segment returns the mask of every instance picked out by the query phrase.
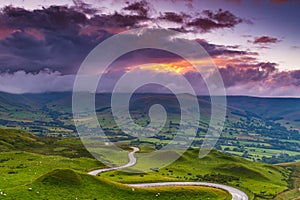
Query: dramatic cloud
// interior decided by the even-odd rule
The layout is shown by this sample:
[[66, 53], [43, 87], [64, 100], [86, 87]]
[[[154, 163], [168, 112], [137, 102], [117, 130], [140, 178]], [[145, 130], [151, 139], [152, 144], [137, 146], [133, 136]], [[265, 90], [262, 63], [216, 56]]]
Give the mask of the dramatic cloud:
[[[163, 27], [187, 33], [187, 39], [191, 34], [201, 38], [201, 34], [229, 28], [233, 28], [242, 23], [249, 23], [249, 21], [236, 15], [229, 11], [223, 10], [212, 11], [208, 10], [186, 13], [175, 9], [164, 12], [158, 12], [149, 1], [123, 2], [122, 6], [115, 9], [98, 8], [80, 0], [73, 0], [73, 5], [44, 7], [39, 9], [31, 10], [9, 6], [3, 8], [0, 12], [0, 90], [15, 93], [61, 91], [71, 91], [74, 76], [83, 60], [94, 47], [109, 37], [120, 32], [133, 28], [146, 27]], [[299, 92], [300, 82], [300, 71], [279, 71], [277, 63], [260, 61], [258, 53], [236, 45], [229, 46], [214, 44], [203, 39], [195, 40], [206, 50], [219, 68], [229, 94], [278, 95], [297, 95], [295, 91]], [[168, 73], [172, 72], [186, 76], [195, 83], [199, 81], [199, 77], [187, 63], [177, 56], [167, 52], [150, 49], [146, 49], [142, 51], [136, 51], [123, 56], [114, 63], [103, 78], [105, 91], [110, 88], [120, 77], [134, 66], [149, 63], [160, 63], [165, 69], [150, 67], [141, 68], [135, 72], [138, 76], [141, 70], [147, 70], [154, 79], [158, 79], [162, 77], [158, 72]], [[264, 46], [280, 42], [279, 38], [268, 36], [253, 38], [250, 45]], [[185, 2], [190, 7], [195, 6], [194, 2], [189, 0]], [[201, 87], [196, 89], [199, 94], [207, 91]], [[182, 2], [175, 0], [170, 0], [175, 4], [182, 4]], [[182, 34], [177, 34], [174, 38], [182, 36]], [[290, 86], [291, 92], [285, 92]]]
[[274, 63], [259, 63], [255, 65], [247, 65], [236, 67], [238, 66], [231, 66], [229, 65], [224, 68], [220, 68], [220, 72], [224, 80], [224, 82], [226, 87], [230, 87], [236, 85], [242, 84], [250, 82], [255, 82], [264, 80], [268, 79], [270, 75], [274, 72], [276, 68]]
[[206, 32], [214, 29], [223, 28], [232, 28], [236, 26], [238, 24], [243, 22], [243, 19], [240, 18], [228, 11], [224, 11], [220, 9], [215, 13], [211, 12], [213, 11], [207, 10], [203, 11], [204, 16], [192, 20], [191, 22], [187, 23], [187, 26], [192, 27], [199, 28], [203, 31]]
[[183, 13], [178, 14], [173, 12], [166, 12], [160, 16], [159, 19], [168, 21], [177, 23], [181, 24], [184, 23], [184, 22], [186, 19], [192, 17], [188, 15]]
[[130, 4], [124, 8], [122, 9], [127, 10], [134, 12], [131, 14], [135, 14], [135, 13], [142, 18], [147, 19], [149, 13], [148, 13], [150, 9], [148, 3], [145, 1], [139, 1], [141, 2], [137, 2]]
[[52, 72], [45, 70], [38, 73], [28, 73], [24, 71], [18, 71], [12, 74], [10, 73], [6, 73], [0, 74], [0, 91], [12, 93], [19, 93], [17, 94], [26, 93], [36, 93], [49, 92], [60, 91], [58, 92], [71, 91], [72, 89], [75, 76], [73, 75], [63, 75], [58, 72]]
[[299, 97], [300, 91], [299, 83], [300, 84], [299, 70], [295, 71], [289, 72], [278, 72], [271, 74], [263, 79], [259, 81], [245, 82], [227, 87], [227, 92], [229, 95], [233, 95], [237, 94], [241, 95], [260, 96], [276, 96], [295, 97]]
[[0, 68], [2, 72], [10, 71], [11, 72], [22, 70], [29, 72], [37, 72], [46, 68], [50, 68], [64, 73], [74, 73], [89, 51], [93, 48], [100, 42], [113, 34], [99, 28], [92, 33], [82, 34], [82, 30], [92, 22], [87, 19], [86, 15], [71, 8], [59, 6], [53, 6], [39, 10], [30, 11], [20, 8], [15, 8], [11, 7], [5, 7], [0, 15], [1, 22], [1, 26], [12, 32], [0, 41]]
[[103, 30], [98, 32], [101, 37], [95, 39], [93, 36], [81, 35], [79, 34], [78, 30], [67, 30], [63, 32], [44, 31], [44, 39], [39, 39], [25, 32], [19, 31], [0, 41], [0, 67], [1, 71], [10, 71], [12, 72], [20, 70], [24, 70], [28, 72], [39, 71], [45, 68], [50, 68], [53, 70], [57, 70], [63, 73], [74, 73], [89, 51], [97, 45], [100, 41], [112, 35]]
[[[112, 35], [131, 28], [135, 28], [145, 26], [144, 22], [164, 20], [175, 22], [185, 27], [186, 21], [192, 20], [190, 16], [182, 13], [167, 12], [157, 17], [156, 19], [150, 16], [151, 5], [145, 1], [129, 3], [119, 12], [114, 12], [110, 14], [103, 14], [84, 2], [79, 0], [74, 1], [74, 6], [51, 6], [47, 8], [39, 9], [31, 11], [23, 8], [18, 8], [11, 6], [4, 7], [0, 15], [0, 25], [1, 29], [0, 40], [0, 72], [13, 72], [21, 70], [28, 72], [37, 72], [46, 68], [65, 74], [75, 73], [86, 55], [99, 43]], [[207, 19], [212, 20], [218, 24], [214, 27], [205, 25], [197, 27], [203, 31], [207, 31], [214, 28], [232, 27], [236, 24], [242, 21], [229, 12], [220, 10], [216, 13], [206, 10], [203, 15], [207, 16]], [[211, 55], [222, 54], [229, 54], [244, 53], [237, 51], [229, 51], [220, 47], [217, 48], [209, 45], [208, 43], [202, 42]]]
[[58, 31], [62, 31], [63, 29], [67, 29], [71, 28], [78, 29], [80, 24], [87, 24], [87, 19], [85, 14], [75, 10], [75, 9], [64, 6], [52, 6], [48, 8], [44, 8], [40, 10], [29, 11], [22, 8], [17, 8], [10, 6], [6, 6], [3, 10], [0, 17], [3, 24], [7, 26], [12, 29], [19, 29], [34, 28], [47, 30]]
[[256, 39], [252, 42], [255, 44], [263, 44], [276, 43], [280, 42], [280, 40], [274, 37], [268, 36], [263, 36], [259, 37], [255, 38]]
[[[143, 22], [150, 20], [149, 13], [150, 8], [148, 3], [146, 1], [142, 1], [140, 2], [136, 2], [128, 5], [121, 10], [125, 11], [129, 11], [129, 13], [121, 13], [115, 12], [111, 14], [102, 14], [93, 16], [90, 20], [89, 24], [96, 27], [101, 28], [105, 28], [115, 33], [119, 32], [123, 30], [123, 31], [129, 28], [136, 28], [141, 26], [140, 23]], [[114, 28], [118, 30], [115, 32], [111, 29]]]

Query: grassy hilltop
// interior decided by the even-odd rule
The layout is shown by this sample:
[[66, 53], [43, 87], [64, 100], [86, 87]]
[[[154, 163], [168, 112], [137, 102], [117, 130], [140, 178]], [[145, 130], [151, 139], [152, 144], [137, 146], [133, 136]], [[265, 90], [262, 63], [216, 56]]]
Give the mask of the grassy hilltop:
[[24, 186], [20, 186], [13, 189], [9, 189], [6, 191], [10, 194], [8, 199], [76, 199], [89, 199], [93, 200], [98, 199], [112, 200], [119, 199], [129, 200], [134, 199], [157, 199], [156, 195], [159, 193], [159, 199], [171, 199], [175, 200], [184, 199], [230, 199], [230, 195], [226, 192], [218, 189], [202, 187], [165, 187], [145, 189], [133, 189], [130, 187], [110, 181], [106, 179], [103, 179], [68, 169], [56, 169], [56, 170], [49, 172], [30, 183]]

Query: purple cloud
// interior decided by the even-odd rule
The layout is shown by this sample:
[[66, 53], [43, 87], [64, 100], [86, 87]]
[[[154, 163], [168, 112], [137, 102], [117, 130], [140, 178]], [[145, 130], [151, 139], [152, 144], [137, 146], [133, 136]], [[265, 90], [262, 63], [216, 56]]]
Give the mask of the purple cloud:
[[186, 19], [192, 17], [184, 13], [182, 13], [178, 14], [174, 12], [166, 12], [162, 14], [161, 15], [158, 19], [164, 20], [177, 23], [179, 24], [183, 24]]
[[228, 11], [224, 11], [220, 9], [216, 12], [215, 13], [209, 10], [207, 10], [203, 11], [204, 16], [199, 17], [195, 19], [194, 19], [186, 25], [189, 27], [193, 27], [205, 32], [215, 29], [226, 28], [232, 28], [239, 24], [243, 22], [243, 19], [236, 16], [230, 12]]
[[255, 38], [256, 39], [252, 42], [255, 44], [264, 44], [277, 43], [281, 41], [277, 38], [269, 36], [263, 36], [259, 37]]

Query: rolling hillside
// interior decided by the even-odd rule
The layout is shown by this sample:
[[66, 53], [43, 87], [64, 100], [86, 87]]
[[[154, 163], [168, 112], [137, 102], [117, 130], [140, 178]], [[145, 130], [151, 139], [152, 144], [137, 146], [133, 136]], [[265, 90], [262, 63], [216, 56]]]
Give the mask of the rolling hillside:
[[0, 152], [21, 151], [25, 151], [29, 152], [42, 154], [47, 155], [60, 155], [71, 158], [78, 157], [92, 157], [90, 153], [85, 149], [81, 142], [79, 138], [69, 138], [65, 139], [49, 137], [38, 137], [28, 132], [22, 130], [14, 129], [6, 129], [0, 128]]
[[[56, 139], [50, 146], [44, 138], [39, 138], [23, 131], [7, 129], [0, 129], [1, 137], [1, 141], [6, 141], [5, 146], [11, 149], [0, 149], [0, 171], [1, 175], [0, 180], [0, 198], [11, 199], [79, 199], [130, 199], [134, 198], [143, 199], [156, 199], [159, 192], [160, 194], [160, 199], [181, 199], [186, 198], [191, 199], [230, 199], [230, 195], [226, 192], [218, 189], [203, 187], [171, 187], [166, 187], [147, 189], [135, 189], [133, 192], [132, 188], [113, 182], [108, 179], [98, 178], [93, 176], [87, 175], [88, 171], [99, 167], [103, 167], [99, 161], [86, 157], [82, 154], [79, 158], [67, 158], [64, 152], [69, 147], [73, 145], [79, 147], [83, 150], [84, 148], [77, 140], [63, 139]], [[16, 141], [17, 149], [9, 147]], [[53, 145], [56, 149], [54, 150], [49, 147]], [[33, 152], [41, 152], [42, 154]]]
[[[137, 154], [138, 160], [137, 165], [131, 169], [139, 173], [122, 172], [115, 171], [101, 174], [101, 177], [109, 178], [115, 181], [125, 183], [149, 182], [170, 181], [198, 181], [215, 182], [230, 185], [239, 188], [248, 193], [248, 195], [257, 198], [267, 199], [272, 198], [277, 194], [285, 190], [289, 187], [288, 183], [290, 171], [287, 169], [277, 166], [254, 162], [244, 159], [224, 154], [217, 151], [212, 151], [207, 156], [200, 160], [198, 156], [199, 150], [197, 149], [189, 149], [177, 160], [168, 166], [160, 169], [160, 160], [162, 157], [166, 159], [170, 158], [174, 152], [161, 152], [155, 154], [166, 154], [148, 157]], [[143, 173], [143, 170], [150, 168], [147, 166], [151, 166], [152, 172], [147, 174]]]
[[171, 187], [166, 187], [147, 189], [137, 189], [133, 190], [132, 188], [108, 180], [95, 177], [81, 173], [68, 169], [57, 169], [47, 173], [38, 178], [31, 183], [29, 183], [24, 186], [20, 186], [16, 188], [6, 190], [6, 199], [47, 199], [51, 200], [62, 199], [84, 199], [88, 200], [101, 199], [109, 200], [122, 199], [126, 200], [137, 199], [143, 199], [148, 200], [153, 199], [157, 199], [157, 194], [159, 193], [159, 199], [164, 199], [166, 200], [171, 199], [175, 200], [184, 199], [196, 200], [201, 199], [214, 199], [218, 200], [225, 199], [230, 199], [230, 195], [226, 192], [218, 189], [203, 187]]
[[[139, 170], [139, 173], [121, 172], [116, 171], [101, 174], [101, 179], [86, 175], [87, 171], [99, 167], [103, 167], [99, 161], [82, 155], [78, 158], [67, 158], [64, 152], [65, 144], [79, 146], [79, 142], [67, 138], [56, 140], [56, 151], [48, 147], [46, 143], [42, 144], [43, 138], [38, 138], [22, 131], [8, 130], [2, 130], [2, 134], [1, 139], [8, 141], [13, 137], [17, 137], [19, 143], [24, 144], [32, 140], [39, 145], [34, 146], [30, 149], [3, 151], [0, 152], [0, 171], [2, 175], [0, 178], [6, 181], [0, 181], [0, 190], [6, 194], [8, 198], [15, 199], [22, 195], [26, 199], [39, 199], [47, 197], [49, 199], [57, 199], [59, 195], [66, 198], [91, 199], [107, 199], [125, 195], [131, 198], [132, 189], [110, 181], [125, 183], [149, 182], [164, 181], [200, 181], [220, 183], [230, 185], [239, 188], [248, 193], [249, 196], [257, 199], [264, 198], [271, 198], [289, 187], [288, 180], [291, 171], [287, 168], [254, 162], [240, 158], [224, 154], [217, 151], [212, 151], [209, 155], [202, 159], [198, 159], [198, 149], [188, 149], [178, 160], [166, 167], [159, 169], [153, 168], [151, 173], [145, 174], [140, 170], [151, 165], [161, 168], [159, 159], [163, 156], [168, 159], [172, 153], [164, 152], [157, 153], [150, 158], [137, 154], [138, 163], [131, 170]], [[153, 199], [157, 193], [166, 194], [166, 196], [160, 198], [183, 199], [195, 199], [204, 197], [214, 199], [223, 199], [228, 197], [228, 194], [218, 190], [213, 190], [205, 188], [185, 187], [172, 188], [172, 193], [168, 188], [164, 188], [140, 189], [135, 191], [134, 195], [137, 195], [144, 199]], [[142, 146], [142, 153], [150, 150]], [[117, 194], [113, 188], [119, 188]], [[127, 159], [126, 153], [123, 158]], [[258, 189], [257, 185], [261, 185]]]

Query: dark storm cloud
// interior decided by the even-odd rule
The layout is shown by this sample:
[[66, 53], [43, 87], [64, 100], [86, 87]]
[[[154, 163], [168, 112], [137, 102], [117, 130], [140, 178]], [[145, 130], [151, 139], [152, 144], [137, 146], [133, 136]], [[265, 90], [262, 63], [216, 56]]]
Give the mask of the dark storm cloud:
[[103, 30], [101, 33], [101, 38], [95, 41], [93, 36], [83, 35], [79, 34], [79, 30], [70, 28], [60, 32], [45, 30], [43, 32], [45, 39], [38, 39], [22, 31], [13, 33], [13, 34], [0, 41], [0, 48], [1, 56], [0, 67], [1, 71], [12, 71], [24, 70], [28, 72], [40, 71], [45, 68], [48, 68], [53, 70], [57, 70], [63, 73], [63, 74], [74, 73], [89, 51], [94, 47], [102, 40], [112, 35]]
[[162, 14], [161, 15], [159, 18], [159, 19], [168, 21], [177, 23], [182, 24], [186, 19], [192, 17], [188, 15], [183, 13], [178, 14], [174, 12], [164, 12], [166, 13]]
[[150, 8], [148, 2], [144, 1], [139, 1], [141, 2], [135, 2], [123, 8], [123, 10], [133, 11], [132, 12], [132, 14], [136, 14], [140, 17], [146, 19], [148, 18], [148, 16]]
[[144, 18], [140, 18], [139, 16], [123, 15], [118, 13], [115, 13], [111, 15], [99, 15], [93, 16], [90, 20], [90, 25], [97, 26], [105, 28], [117, 28], [134, 27], [138, 27], [137, 24], [139, 22], [144, 20]]
[[[86, 15], [74, 9], [63, 6], [54, 6], [37, 10], [29, 11], [22, 8], [16, 8], [9, 6], [3, 9], [0, 15], [2, 26], [12, 31], [12, 34], [4, 38], [0, 42], [0, 47], [2, 62], [0, 60], [0, 67], [1, 71], [12, 71], [24, 70], [28, 72], [43, 70], [45, 68], [49, 68], [53, 70], [58, 70], [64, 73], [73, 73], [88, 51], [92, 49], [96, 45], [98, 41], [93, 41], [93, 39], [86, 35], [80, 35], [81, 26], [88, 24], [88, 20]], [[42, 38], [37, 37], [33, 34], [28, 34], [29, 30], [36, 30], [36, 32], [40, 33]]]
[[252, 42], [255, 44], [264, 44], [277, 43], [281, 41], [277, 38], [269, 36], [263, 36], [259, 37], [255, 38], [256, 39]]
[[[46, 68], [65, 74], [75, 73], [86, 55], [98, 44], [105, 39], [115, 34], [130, 28], [135, 28], [145, 26], [145, 22], [149, 22], [163, 20], [172, 21], [181, 25], [181, 28], [175, 27], [172, 29], [184, 32], [186, 24], [189, 20], [190, 26], [197, 20], [183, 13], [178, 13], [167, 12], [160, 15], [155, 18], [151, 15], [152, 6], [146, 1], [128, 3], [122, 8], [120, 12], [116, 12], [103, 14], [100, 10], [94, 9], [92, 5], [87, 4], [80, 0], [74, 0], [74, 6], [51, 6], [47, 8], [32, 10], [28, 10], [11, 6], [4, 7], [0, 13], [0, 26], [3, 31], [0, 35], [0, 72], [14, 72], [20, 70], [24, 70], [27, 72], [38, 72]], [[208, 19], [217, 24], [213, 26], [201, 25], [195, 25], [193, 29], [199, 29], [202, 31], [208, 31], [215, 28], [233, 27], [242, 20], [229, 12], [220, 10], [216, 13], [207, 10], [202, 13]], [[213, 45], [203, 41], [199, 41], [212, 56], [224, 54], [245, 54], [247, 52], [228, 50], [224, 47]], [[152, 58], [159, 55], [154, 53]]]
[[79, 26], [79, 24], [87, 24], [87, 19], [85, 14], [75, 10], [75, 9], [63, 6], [52, 6], [48, 8], [44, 8], [39, 10], [29, 11], [22, 8], [17, 8], [10, 6], [6, 6], [2, 11], [0, 18], [3, 23], [10, 28], [16, 28], [20, 29], [25, 28], [33, 28], [50, 30], [57, 31], [65, 29], [72, 27], [74, 28]]
[[74, 0], [74, 6], [51, 6], [47, 8], [37, 9], [32, 11], [11, 6], [4, 7], [1, 11], [0, 16], [0, 28], [11, 34], [1, 34], [0, 45], [0, 72], [14, 72], [20, 70], [24, 70], [27, 72], [38, 72], [43, 69], [48, 68], [54, 71], [58, 71], [64, 74], [75, 73], [86, 55], [99, 43], [112, 35], [128, 28], [133, 28], [140, 27], [138, 23], [148, 20], [148, 13], [149, 6], [145, 1], [129, 4], [123, 9], [124, 13], [115, 12], [111, 14], [103, 14], [98, 10], [80, 0]]
[[[69, 73], [75, 73], [78, 67], [88, 53], [99, 43], [113, 34], [113, 28], [117, 28], [129, 26], [134, 26], [140, 20], [139, 17], [122, 15], [115, 13], [111, 15], [96, 15], [88, 19], [85, 14], [78, 11], [73, 7], [71, 8], [63, 6], [53, 6], [37, 10], [29, 11], [22, 8], [15, 8], [10, 6], [4, 8], [0, 15], [1, 23], [1, 27], [11, 30], [11, 34], [0, 40], [0, 51], [1, 53], [0, 70], [14, 72], [14, 71], [23, 70], [30, 72], [36, 71], [37, 72], [46, 68], [59, 71], [64, 74]], [[40, 33], [42, 38], [38, 38], [31, 34], [28, 34], [28, 30], [35, 30]], [[107, 26], [110, 30], [104, 30]]]
[[[140, 27], [140, 23], [145, 21], [150, 20], [149, 13], [150, 8], [149, 4], [145, 1], [140, 1], [142, 2], [137, 2], [130, 4], [128, 2], [128, 5], [122, 9], [122, 13], [115, 12], [111, 14], [106, 14], [96, 15], [91, 18], [89, 23], [92, 25], [101, 27], [112, 28], [135, 28]], [[126, 13], [126, 11], [128, 12], [130, 13]]]
[[207, 32], [214, 29], [227, 28], [232, 28], [239, 24], [243, 22], [243, 19], [236, 16], [230, 12], [219, 9], [216, 13], [213, 12], [209, 10], [207, 10], [203, 11], [203, 16], [201, 16], [192, 20], [192, 21], [187, 23], [188, 28], [189, 27], [194, 27], [201, 30], [202, 31]]

